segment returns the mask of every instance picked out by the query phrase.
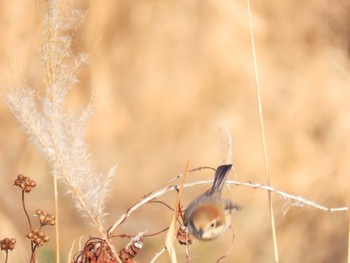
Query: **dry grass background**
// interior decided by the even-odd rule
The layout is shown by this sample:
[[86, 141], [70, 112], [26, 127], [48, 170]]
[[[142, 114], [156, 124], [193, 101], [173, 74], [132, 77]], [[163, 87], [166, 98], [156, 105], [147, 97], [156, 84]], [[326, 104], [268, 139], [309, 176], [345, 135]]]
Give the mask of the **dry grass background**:
[[[108, 207], [108, 224], [112, 224], [126, 209], [151, 190], [183, 171], [187, 159], [191, 160], [191, 168], [203, 165], [218, 166], [222, 157], [222, 146], [219, 126], [223, 121], [233, 138], [234, 164], [236, 168], [236, 179], [242, 181], [264, 182], [262, 146], [255, 89], [246, 1], [111, 1], [101, 0], [81, 4], [82, 11], [88, 9], [86, 20], [80, 27], [74, 39], [73, 51], [90, 53], [90, 62], [80, 70], [80, 82], [70, 94], [67, 106], [74, 109], [87, 104], [92, 93], [96, 112], [86, 130], [96, 168], [106, 172], [112, 164], [118, 164], [118, 169]], [[350, 163], [347, 158], [350, 154], [350, 102], [349, 45], [350, 5], [347, 0], [331, 1], [259, 1], [252, 2], [252, 9], [258, 59], [271, 179], [274, 187], [315, 201], [328, 207], [348, 206]], [[10, 256], [11, 262], [22, 262], [23, 258], [29, 258], [29, 244], [23, 236], [28, 230], [20, 202], [20, 191], [12, 186], [17, 173], [22, 173], [36, 180], [38, 185], [26, 200], [30, 211], [40, 208], [53, 212], [53, 186], [48, 165], [25, 135], [5, 104], [0, 102], [0, 170], [1, 176], [0, 237], [13, 236], [17, 238], [17, 248]], [[282, 210], [283, 200], [274, 195], [278, 241], [282, 262], [345, 262], [347, 257], [348, 217], [346, 213], [324, 213], [311, 208], [291, 208], [284, 217]], [[37, 1], [0, 1], [0, 68], [5, 75], [14, 72], [19, 83], [43, 89], [42, 69], [40, 63], [40, 25], [41, 3]], [[233, 219], [236, 237], [233, 250], [227, 262], [273, 262], [273, 255], [267, 197], [265, 191], [234, 187], [229, 195], [244, 207]], [[60, 187], [62, 255], [64, 261], [74, 240], [96, 234], [74, 210], [69, 198]], [[142, 208], [121, 228], [121, 232], [135, 234], [146, 229], [151, 233], [169, 225], [171, 212], [155, 203]], [[218, 240], [208, 243], [197, 242], [191, 248], [192, 262], [212, 262], [228, 249], [231, 236], [228, 234]], [[142, 262], [148, 262], [163, 245], [164, 235], [146, 240], [143, 250], [137, 258]], [[199, 187], [184, 191], [184, 205], [206, 188]], [[41, 262], [52, 261], [53, 247], [53, 243], [42, 248]], [[190, 180], [209, 179], [212, 175], [208, 171], [190, 175]], [[176, 193], [171, 193], [165, 200], [174, 202]], [[163, 255], [159, 262], [168, 262], [167, 255]], [[121, 240], [120, 247], [128, 241]]]

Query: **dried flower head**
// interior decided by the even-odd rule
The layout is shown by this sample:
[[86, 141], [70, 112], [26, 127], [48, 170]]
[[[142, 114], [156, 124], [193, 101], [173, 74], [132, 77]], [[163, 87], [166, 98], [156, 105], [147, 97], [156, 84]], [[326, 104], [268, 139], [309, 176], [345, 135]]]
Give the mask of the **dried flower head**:
[[142, 234], [140, 235], [138, 235], [130, 240], [126, 247], [120, 250], [118, 255], [122, 262], [125, 263], [132, 263], [136, 262], [133, 258], [140, 252], [143, 246], [143, 243], [144, 239]]
[[41, 226], [47, 225], [54, 226], [55, 224], [55, 216], [53, 214], [49, 214], [48, 212], [38, 209], [36, 210], [36, 214], [39, 218], [39, 219]]
[[7, 238], [7, 237], [1, 240], [0, 241], [0, 246], [1, 250], [6, 250], [4, 251], [13, 250], [14, 248], [14, 246], [16, 242], [16, 239], [12, 238]]
[[28, 193], [36, 186], [36, 182], [28, 177], [23, 175], [24, 174], [19, 174], [17, 177], [17, 178], [14, 183], [14, 185], [20, 187], [24, 192]]
[[180, 227], [177, 233], [177, 235], [176, 237], [178, 241], [181, 245], [191, 245], [193, 241], [193, 236], [187, 232], [185, 227]]
[[40, 246], [46, 243], [50, 240], [49, 236], [47, 235], [42, 231], [37, 229], [34, 229], [32, 230], [25, 236], [29, 239], [33, 242], [34, 242], [35, 245]]
[[112, 251], [111, 249], [105, 240], [98, 238], [90, 238], [86, 243], [82, 251], [75, 255], [73, 263], [74, 262], [105, 262], [114, 263], [119, 262], [114, 256]]

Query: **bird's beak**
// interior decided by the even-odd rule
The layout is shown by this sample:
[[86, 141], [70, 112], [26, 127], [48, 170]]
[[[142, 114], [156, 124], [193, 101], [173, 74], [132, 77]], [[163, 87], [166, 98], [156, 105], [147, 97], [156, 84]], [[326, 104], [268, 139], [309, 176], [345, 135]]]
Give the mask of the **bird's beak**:
[[202, 238], [203, 232], [204, 231], [200, 228], [197, 232], [197, 234], [198, 238]]

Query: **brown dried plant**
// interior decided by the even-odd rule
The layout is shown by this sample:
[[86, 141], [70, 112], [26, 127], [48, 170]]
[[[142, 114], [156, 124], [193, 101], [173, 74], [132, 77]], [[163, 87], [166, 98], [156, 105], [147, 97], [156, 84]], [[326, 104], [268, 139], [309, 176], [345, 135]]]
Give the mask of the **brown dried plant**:
[[[31, 245], [31, 252], [30, 263], [36, 263], [36, 249], [50, 241], [50, 237], [42, 231], [43, 227], [48, 226], [54, 226], [56, 222], [56, 219], [54, 215], [40, 209], [37, 209], [35, 214], [38, 218], [39, 224], [39, 228], [33, 228], [33, 226], [25, 204], [25, 195], [31, 192], [33, 188], [37, 185], [35, 181], [26, 176], [22, 174], [19, 174], [14, 182], [14, 185], [20, 188], [22, 193], [21, 200], [23, 209], [27, 219], [29, 226], [29, 231], [25, 238], [30, 239]], [[14, 245], [12, 241], [10, 242]], [[11, 251], [13, 249], [13, 245], [12, 247]]]
[[1, 240], [0, 241], [0, 247], [1, 251], [5, 251], [5, 263], [7, 263], [8, 259], [8, 252], [13, 250], [15, 246], [16, 240], [15, 238], [9, 238], [7, 237]]

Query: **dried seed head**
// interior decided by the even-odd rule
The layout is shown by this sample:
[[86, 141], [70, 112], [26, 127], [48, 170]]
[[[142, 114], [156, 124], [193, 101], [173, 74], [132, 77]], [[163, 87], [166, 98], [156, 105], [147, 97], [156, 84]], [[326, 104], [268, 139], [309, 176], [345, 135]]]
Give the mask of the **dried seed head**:
[[176, 237], [178, 241], [181, 245], [191, 245], [193, 241], [193, 236], [187, 232], [185, 228], [184, 227], [180, 227], [177, 233], [177, 235]]
[[5, 238], [2, 240], [0, 240], [0, 246], [1, 250], [13, 250], [14, 248], [15, 242], [16, 244], [16, 239], [12, 238], [11, 239], [9, 238]]
[[52, 214], [50, 214], [46, 211], [42, 211], [44, 210], [37, 209], [36, 211], [36, 215], [38, 216], [41, 226], [48, 225], [52, 226], [55, 225], [55, 216]]
[[119, 251], [118, 255], [122, 261], [123, 262], [135, 262], [133, 259], [141, 250], [143, 246], [143, 242], [144, 240], [142, 234], [141, 236], [137, 236], [132, 239], [127, 246]]
[[[90, 238], [86, 243], [84, 247], [80, 252], [76, 254], [74, 262], [117, 262], [117, 259], [115, 257], [111, 249], [104, 239], [96, 238]], [[124, 263], [128, 262], [129, 263], [135, 262], [133, 261], [122, 261]], [[119, 263], [120, 261], [121, 260], [118, 260]]]
[[46, 234], [42, 231], [37, 230], [39, 229], [34, 229], [32, 230], [25, 236], [37, 245], [39, 246], [42, 245], [50, 240], [49, 236], [45, 235]]
[[19, 174], [16, 179], [14, 183], [14, 185], [20, 187], [24, 192], [28, 193], [36, 186], [36, 182], [28, 177], [24, 176], [23, 174]]

